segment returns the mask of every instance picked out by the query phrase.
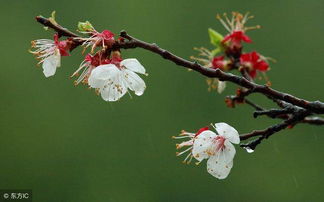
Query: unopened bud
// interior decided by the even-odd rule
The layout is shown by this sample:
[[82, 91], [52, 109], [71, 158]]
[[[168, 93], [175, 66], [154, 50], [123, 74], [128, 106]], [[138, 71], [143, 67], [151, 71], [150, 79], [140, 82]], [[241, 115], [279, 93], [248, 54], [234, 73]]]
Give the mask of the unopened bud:
[[94, 27], [92, 25], [89, 21], [84, 21], [86, 22], [78, 22], [78, 30], [82, 32], [92, 32], [94, 31]]

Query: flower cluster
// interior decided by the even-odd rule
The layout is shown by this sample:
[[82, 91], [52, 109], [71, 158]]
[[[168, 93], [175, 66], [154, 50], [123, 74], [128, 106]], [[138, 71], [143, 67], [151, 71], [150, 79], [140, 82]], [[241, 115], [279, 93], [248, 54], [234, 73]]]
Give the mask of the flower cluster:
[[[75, 33], [62, 34], [62, 30], [53, 35], [54, 40], [46, 39], [40, 39], [32, 41], [32, 47], [34, 50], [30, 51], [39, 61], [42, 66], [45, 77], [55, 76], [57, 68], [61, 66], [61, 56], [70, 56], [72, 50], [78, 46], [84, 47], [82, 54], [89, 50], [84, 56], [83, 60], [71, 76], [76, 78], [75, 85], [83, 84], [94, 89], [97, 94], [101, 96], [103, 100], [111, 102], [121, 99], [127, 92], [132, 91], [138, 96], [142, 96], [146, 88], [146, 84], [138, 74], [147, 75], [144, 67], [137, 59], [133, 58], [123, 59], [120, 49], [120, 45], [125, 45], [125, 40], [131, 41], [130, 39], [121, 37], [116, 40], [114, 33], [108, 30], [98, 31], [94, 28], [90, 22], [78, 22], [78, 31], [83, 35], [78, 37]], [[251, 39], [246, 35], [246, 31], [253, 28], [245, 28], [245, 23], [249, 19], [248, 15], [243, 16], [238, 13], [233, 13], [233, 17], [230, 21], [225, 14], [226, 23], [218, 16], [221, 22], [229, 32], [225, 37], [210, 28], [209, 31], [211, 42], [216, 48], [211, 51], [205, 48], [201, 48], [197, 49], [204, 58], [193, 58], [203, 63], [207, 68], [220, 69], [223, 71], [229, 71], [233, 69], [245, 69], [253, 79], [258, 73], [267, 71], [269, 67], [265, 57], [256, 52], [246, 53], [242, 53], [242, 42], [251, 43]], [[223, 179], [228, 176], [233, 166], [233, 161], [236, 151], [233, 144], [239, 144], [240, 140], [239, 133], [232, 127], [225, 123], [217, 123], [213, 125], [216, 132], [211, 131], [208, 127], [201, 128], [195, 133], [182, 131], [179, 137], [172, 137], [176, 139], [186, 139], [188, 140], [176, 145], [177, 149], [187, 148], [177, 154], [178, 156], [187, 153], [184, 162], [189, 164], [195, 158], [198, 164], [207, 158], [207, 171], [213, 176], [219, 179]], [[226, 82], [218, 80], [211, 79], [207, 81], [211, 89], [216, 88], [220, 94], [226, 88]], [[63, 28], [56, 23], [53, 11], [52, 17], [45, 19], [58, 29]], [[59, 39], [64, 35], [71, 36], [64, 39]]]
[[[242, 71], [246, 71], [251, 78], [252, 79], [256, 78], [259, 71], [263, 73], [269, 70], [268, 58], [263, 56], [259, 53], [255, 51], [248, 53], [243, 53], [243, 43], [251, 43], [252, 41], [250, 37], [246, 33], [246, 31], [260, 28], [260, 26], [248, 27], [245, 26], [248, 20], [254, 17], [247, 14], [243, 15], [237, 12], [233, 12], [230, 19], [225, 13], [223, 16], [217, 15], [217, 18], [229, 33], [225, 37], [217, 32], [211, 28], [208, 30], [211, 44], [215, 46], [215, 49], [211, 51], [204, 48], [195, 48], [199, 51], [199, 55], [205, 58], [190, 57], [193, 59], [203, 63], [206, 68], [219, 69], [223, 71], [230, 71], [236, 69]], [[211, 79], [207, 79], [207, 83], [209, 86], [209, 90], [216, 89], [220, 93], [224, 90], [226, 85], [225, 82], [221, 81], [217, 79]]]
[[[137, 74], [146, 74], [145, 68], [140, 63], [137, 59], [133, 58], [127, 59], [123, 59], [119, 50], [112, 50], [111, 48], [115, 42], [114, 34], [108, 30], [103, 30], [101, 33], [94, 29], [90, 22], [86, 21], [87, 22], [79, 22], [78, 27], [78, 31], [83, 34], [85, 34], [85, 37], [70, 37], [64, 40], [59, 40], [60, 36], [58, 34], [54, 34], [54, 40], [46, 39], [41, 39], [32, 41], [32, 46], [35, 50], [30, 51], [42, 64], [43, 72], [46, 78], [52, 76], [56, 73], [56, 69], [61, 66], [61, 56], [70, 56], [69, 52], [71, 52], [75, 46], [76, 43], [81, 43], [85, 52], [88, 47], [91, 47], [90, 53], [86, 54], [78, 69], [73, 73], [71, 77], [78, 77], [75, 82], [75, 85], [81, 84], [89, 85], [90, 88], [94, 88], [99, 95], [106, 101], [116, 101], [118, 100], [129, 91], [133, 91], [139, 96], [143, 94], [146, 87], [144, 80]], [[50, 19], [54, 24], [56, 23], [53, 14]]]
[[227, 177], [230, 171], [233, 166], [233, 160], [236, 152], [235, 148], [232, 144], [239, 144], [240, 142], [239, 134], [234, 128], [229, 125], [225, 123], [217, 123], [213, 126], [217, 133], [212, 131], [207, 127], [202, 128], [196, 133], [192, 133], [184, 131], [177, 137], [172, 137], [175, 139], [184, 139], [182, 138], [190, 139], [176, 145], [176, 149], [180, 149], [184, 147], [188, 147], [183, 151], [177, 153], [177, 156], [188, 153], [183, 162], [189, 164], [194, 157], [198, 161], [197, 164], [198, 164], [205, 159], [207, 159], [207, 171], [213, 176], [219, 179], [223, 179]]

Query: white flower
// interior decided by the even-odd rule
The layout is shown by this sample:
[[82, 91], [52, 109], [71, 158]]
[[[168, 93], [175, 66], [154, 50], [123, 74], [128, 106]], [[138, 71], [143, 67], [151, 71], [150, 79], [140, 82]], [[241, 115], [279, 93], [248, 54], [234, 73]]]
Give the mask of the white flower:
[[32, 47], [37, 49], [35, 51], [31, 51], [31, 53], [35, 54], [40, 61], [39, 63], [43, 63], [42, 66], [45, 77], [53, 76], [56, 72], [56, 68], [60, 66], [60, 59], [61, 57], [60, 52], [57, 46], [53, 40], [47, 39], [40, 39], [38, 40], [32, 41]]
[[177, 152], [176, 155], [179, 156], [190, 151], [186, 157], [183, 161], [183, 163], [185, 163], [189, 164], [192, 160], [193, 157], [192, 152], [194, 141], [197, 136], [201, 133], [206, 130], [208, 130], [208, 127], [203, 127], [198, 130], [197, 133], [191, 133], [184, 130], [183, 129], [178, 137], [174, 136], [171, 137], [174, 139], [180, 139], [189, 138], [189, 140], [187, 141], [185, 141], [179, 144], [176, 144], [176, 148], [179, 149], [180, 149], [183, 147], [190, 147], [181, 152]]
[[219, 79], [213, 78], [207, 78], [206, 80], [207, 84], [209, 87], [208, 86], [208, 91], [217, 90], [218, 93], [220, 94], [225, 90], [226, 86], [226, 81], [220, 81]]
[[101, 65], [93, 69], [88, 80], [90, 87], [98, 89], [102, 97], [106, 101], [116, 101], [120, 99], [124, 95], [125, 95], [128, 89], [135, 92], [135, 94], [139, 96], [143, 94], [146, 87], [145, 82], [135, 73], [145, 74], [145, 68], [139, 63], [137, 59], [126, 59], [121, 61], [119, 67], [114, 64], [109, 64]]
[[189, 159], [189, 163], [193, 157], [198, 161], [198, 165], [203, 159], [208, 159], [207, 164], [207, 170], [210, 174], [219, 179], [223, 179], [227, 177], [233, 165], [233, 159], [236, 153], [235, 148], [232, 144], [239, 144], [240, 141], [239, 134], [234, 128], [225, 123], [216, 123], [215, 127], [217, 134], [214, 132], [205, 128], [201, 129], [196, 134], [192, 133], [182, 133], [180, 137], [174, 137], [177, 138], [184, 138], [188, 137], [191, 139], [176, 146], [180, 148], [184, 146], [189, 146], [189, 148], [177, 154], [180, 155], [186, 152], [191, 151], [188, 155], [185, 160]]
[[45, 77], [49, 77], [54, 75], [57, 67], [60, 67], [61, 63], [61, 57], [59, 51], [55, 51], [55, 53], [54, 54], [50, 56], [45, 59], [44, 59], [42, 67], [43, 69], [43, 74], [44, 72]]
[[69, 56], [69, 53], [68, 53], [70, 46], [69, 40], [59, 41], [59, 38], [57, 34], [54, 35], [54, 40], [46, 39], [41, 39], [32, 41], [32, 48], [33, 48], [37, 49], [34, 51], [30, 51], [31, 53], [35, 55], [38, 60], [40, 60], [39, 64], [42, 63], [43, 72], [46, 78], [47, 77], [52, 76], [55, 74], [57, 66], [58, 67], [60, 67], [61, 63], [61, 56]]
[[224, 81], [222, 81], [218, 80], [217, 92], [220, 94], [225, 90], [226, 86], [226, 82]]

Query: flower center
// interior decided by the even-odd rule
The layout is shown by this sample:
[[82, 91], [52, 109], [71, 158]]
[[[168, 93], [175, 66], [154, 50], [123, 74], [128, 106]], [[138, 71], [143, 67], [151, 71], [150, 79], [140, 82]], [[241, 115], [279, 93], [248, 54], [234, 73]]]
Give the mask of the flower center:
[[253, 64], [250, 62], [245, 62], [244, 65], [247, 69], [248, 68], [249, 71], [252, 71], [253, 69]]
[[215, 138], [216, 144], [216, 150], [217, 152], [223, 150], [225, 148], [225, 144], [224, 144], [226, 139], [222, 136], [218, 136]]

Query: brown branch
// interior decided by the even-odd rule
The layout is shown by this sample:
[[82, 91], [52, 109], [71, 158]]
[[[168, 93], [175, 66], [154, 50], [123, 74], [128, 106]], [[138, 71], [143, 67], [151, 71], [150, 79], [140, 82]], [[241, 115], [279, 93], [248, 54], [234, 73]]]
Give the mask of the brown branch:
[[250, 138], [252, 137], [259, 136], [261, 135], [266, 137], [267, 138], [276, 132], [280, 131], [280, 130], [284, 129], [290, 125], [292, 125], [297, 122], [303, 119], [306, 116], [303, 116], [303, 117], [299, 115], [300, 116], [294, 116], [280, 123], [267, 128], [263, 130], [255, 130], [249, 133], [241, 135], [240, 138], [241, 140], [245, 140]]
[[264, 109], [260, 106], [249, 100], [250, 99], [245, 98], [245, 103], [253, 107], [255, 110], [259, 111], [263, 111]]
[[[319, 125], [324, 125], [324, 119], [319, 117], [306, 117], [315, 114], [324, 114], [324, 103], [319, 101], [308, 101], [280, 91], [275, 90], [266, 85], [260, 85], [255, 83], [248, 75], [245, 69], [238, 66], [237, 68], [242, 73], [242, 77], [230, 73], [224, 72], [219, 69], [206, 68], [196, 62], [192, 62], [182, 58], [166, 50], [159, 47], [153, 43], [148, 43], [135, 38], [127, 34], [126, 31], [121, 31], [119, 36], [125, 39], [121, 41], [117, 40], [107, 51], [125, 49], [141, 48], [157, 54], [167, 60], [171, 61], [177, 65], [196, 71], [207, 77], [214, 78], [218, 78], [219, 80], [231, 82], [241, 86], [242, 90], [241, 94], [236, 96], [230, 96], [230, 99], [238, 99], [248, 104], [257, 110], [254, 114], [256, 117], [260, 115], [266, 115], [272, 118], [280, 118], [285, 120], [280, 123], [263, 130], [257, 130], [241, 136], [241, 140], [245, 140], [253, 137], [260, 136], [259, 138], [249, 143], [241, 146], [254, 149], [262, 140], [281, 130], [282, 130], [291, 125], [297, 124], [298, 122]], [[75, 39], [78, 35], [59, 25], [41, 16], [37, 16], [36, 20], [45, 26], [53, 29], [61, 36], [69, 37], [73, 42], [73, 48], [74, 48], [82, 44], [82, 40]], [[277, 103], [282, 109], [276, 109], [266, 110], [250, 101], [245, 97], [253, 93], [258, 93], [263, 95]]]
[[253, 150], [261, 143], [263, 139], [267, 138], [273, 134], [290, 126], [294, 126], [298, 123], [305, 123], [313, 125], [324, 125], [324, 119], [320, 117], [307, 117], [309, 112], [306, 110], [293, 106], [291, 106], [286, 103], [280, 102], [280, 106], [286, 108], [280, 109], [276, 109], [266, 110], [262, 107], [245, 98], [245, 102], [251, 106], [256, 110], [253, 114], [256, 119], [260, 115], [265, 115], [271, 118], [279, 118], [285, 120], [281, 123], [274, 125], [263, 130], [256, 130], [246, 134], [241, 135], [239, 139], [244, 140], [254, 137], [259, 136], [258, 138], [249, 142], [245, 144], [240, 144], [241, 147]]
[[256, 111], [253, 113], [254, 118], [258, 118], [257, 117], [262, 115], [266, 115], [271, 118], [277, 118], [279, 116], [285, 115], [291, 113], [291, 110], [286, 108], [282, 109], [274, 109], [266, 110], [260, 111], [262, 110]]
[[60, 35], [58, 36], [74, 37], [78, 37], [78, 35], [61, 26], [57, 24], [53, 24], [50, 20], [41, 16], [36, 16], [35, 18], [37, 22], [41, 23], [42, 24], [46, 27], [52, 28], [54, 30]]
[[115, 47], [126, 49], [133, 48], [141, 47], [142, 48], [158, 54], [164, 58], [173, 62], [178, 65], [194, 70], [208, 77], [214, 78], [212, 77], [218, 78], [223, 81], [229, 81], [238, 85], [244, 87], [248, 89], [253, 93], [260, 93], [264, 95], [273, 99], [277, 99], [282, 100], [297, 106], [302, 107], [311, 111], [317, 114], [324, 114], [324, 103], [319, 101], [315, 101], [311, 102], [285, 93], [280, 92], [269, 87], [264, 85], [260, 85], [250, 81], [242, 77], [234, 75], [230, 73], [226, 73], [218, 69], [206, 68], [199, 64], [195, 62], [191, 62], [175, 55], [170, 52], [158, 47], [156, 44], [150, 44], [139, 40], [134, 38], [129, 35], [123, 30], [119, 36], [129, 39], [129, 41], [124, 43], [116, 44], [115, 43]]
[[320, 117], [307, 117], [302, 121], [301, 122], [301, 123], [305, 123], [315, 125], [324, 125], [324, 119]]
[[[288, 113], [277, 116], [274, 117], [274, 114], [268, 115], [270, 114], [266, 113], [268, 111], [269, 111], [258, 105], [246, 98], [245, 99], [245, 103], [249, 105], [255, 109], [256, 110], [253, 114], [261, 112], [264, 116], [265, 115], [271, 118], [278, 118], [283, 119], [287, 119], [291, 116], [289, 116], [289, 111]], [[324, 118], [318, 117], [306, 117], [299, 123], [305, 123], [313, 125], [324, 125]], [[258, 117], [253, 116], [256, 118]], [[262, 113], [262, 112], [266, 112], [264, 113]]]
[[[225, 73], [219, 69], [215, 69], [207, 68], [201, 65], [196, 62], [192, 62], [184, 59], [170, 52], [159, 47], [153, 43], [152, 44], [142, 41], [131, 36], [126, 33], [126, 31], [121, 31], [120, 36], [129, 40], [125, 42], [120, 42], [116, 41], [112, 48], [115, 49], [126, 49], [137, 48], [139, 47], [148, 50], [157, 54], [161, 56], [165, 59], [169, 60], [180, 66], [191, 69], [200, 73], [208, 77], [214, 78], [218, 78], [223, 81], [229, 81], [238, 85], [246, 88], [252, 91], [250, 93], [259, 93], [272, 98], [282, 100], [294, 105], [307, 109], [317, 114], [324, 114], [324, 103], [319, 101], [308, 101], [304, 99], [299, 98], [292, 95], [275, 90], [267, 86], [257, 84], [242, 77], [234, 75], [230, 73]], [[49, 20], [43, 17], [39, 16], [35, 18], [37, 21], [45, 26], [52, 28], [56, 31], [62, 36], [73, 37], [79, 36], [61, 26], [52, 24]]]
[[244, 134], [240, 136], [241, 141], [242, 140], [246, 140], [253, 137], [260, 136], [260, 137], [247, 143], [248, 144], [242, 144], [240, 145], [241, 147], [253, 150], [261, 143], [263, 139], [267, 139], [268, 138], [275, 133], [280, 131], [288, 127], [293, 125], [302, 120], [309, 114], [307, 111], [308, 110], [301, 110], [300, 112], [295, 114], [291, 117], [278, 124], [274, 125], [263, 130], [255, 130], [250, 133]]
[[[252, 137], [259, 136], [258, 138], [244, 144], [244, 143], [239, 146], [246, 148], [248, 152], [254, 151], [257, 145], [259, 145], [262, 141], [262, 140], [267, 138], [273, 134], [282, 130], [288, 127], [292, 127], [299, 122], [304, 119], [307, 115], [307, 111], [297, 106], [295, 106], [285, 102], [268, 96], [268, 98], [277, 104], [281, 109], [274, 109], [266, 110], [250, 101], [245, 98], [251, 93], [250, 90], [240, 89], [236, 95], [231, 98], [233, 101], [238, 100], [243, 103], [244, 102], [255, 108], [257, 110], [253, 114], [254, 118], [257, 118], [258, 116], [265, 115], [273, 119], [278, 118], [285, 120], [281, 123], [271, 126], [263, 130], [256, 130], [246, 134], [240, 136], [240, 140], [248, 139]], [[249, 75], [245, 69], [241, 68], [240, 71], [242, 76], [250, 81], [254, 81]], [[303, 113], [303, 117], [299, 115]]]

